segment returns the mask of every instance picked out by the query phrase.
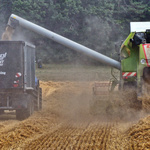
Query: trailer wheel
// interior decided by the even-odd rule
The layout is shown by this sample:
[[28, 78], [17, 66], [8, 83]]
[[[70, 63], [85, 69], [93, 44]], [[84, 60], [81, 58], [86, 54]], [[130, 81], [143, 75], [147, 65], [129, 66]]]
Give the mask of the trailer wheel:
[[38, 111], [42, 109], [42, 89], [40, 88], [38, 88], [37, 93], [37, 98], [35, 100], [35, 110]]
[[4, 110], [0, 110], [0, 115], [4, 114]]
[[24, 110], [19, 110], [21, 109], [17, 110], [16, 111], [16, 119], [18, 120], [22, 120], [26, 118], [25, 115]]
[[43, 109], [42, 108], [42, 88], [39, 88], [39, 110]]
[[31, 115], [33, 114], [34, 110], [34, 104], [32, 100], [28, 102], [28, 104], [27, 109], [20, 109], [16, 110], [16, 119], [19, 120], [23, 120], [27, 118]]

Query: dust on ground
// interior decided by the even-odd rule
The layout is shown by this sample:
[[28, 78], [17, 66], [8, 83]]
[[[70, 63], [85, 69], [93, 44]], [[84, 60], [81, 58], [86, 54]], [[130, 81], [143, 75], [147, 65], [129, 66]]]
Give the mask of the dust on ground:
[[[23, 121], [18, 121], [13, 118], [13, 114], [6, 115], [4, 120], [2, 119], [0, 122], [0, 149], [4, 150], [15, 149], [22, 150], [26, 149], [33, 150], [42, 150], [55, 149], [60, 150], [64, 149], [77, 150], [93, 149], [112, 150], [117, 150], [124, 149], [122, 150], [133, 149], [150, 149], [150, 117], [147, 117], [139, 121], [137, 120], [144, 116], [141, 116], [137, 119], [131, 118], [125, 121], [120, 119], [121, 120], [115, 120], [113, 121], [106, 118], [108, 116], [102, 117], [94, 117], [89, 114], [89, 101], [91, 98], [91, 94], [92, 82], [57, 82], [50, 81], [46, 82], [42, 82], [40, 83], [43, 90], [43, 107], [42, 111], [36, 112], [30, 117]], [[5, 116], [0, 116], [2, 118]]]

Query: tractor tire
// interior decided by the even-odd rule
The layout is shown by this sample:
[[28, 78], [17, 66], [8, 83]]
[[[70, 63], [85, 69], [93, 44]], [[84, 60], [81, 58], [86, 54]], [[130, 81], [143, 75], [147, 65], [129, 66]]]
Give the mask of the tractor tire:
[[40, 99], [39, 104], [39, 110], [43, 109], [42, 108], [42, 88], [39, 88], [39, 101]]
[[149, 84], [144, 82], [142, 86], [142, 94], [141, 98], [142, 104], [142, 110], [146, 112], [146, 113], [150, 113], [150, 98], [149, 94], [150, 90], [150, 85]]
[[38, 88], [37, 93], [37, 98], [35, 100], [35, 106], [34, 104], [35, 108], [34, 106], [35, 111], [38, 111], [42, 109], [42, 89], [40, 88]]
[[33, 114], [34, 110], [34, 104], [32, 100], [31, 99], [28, 103], [28, 105], [26, 109], [20, 109], [16, 110], [16, 119], [19, 120], [23, 120], [27, 118]]
[[141, 110], [142, 108], [142, 102], [137, 99], [136, 84], [135, 82], [127, 82], [129, 83], [124, 83], [123, 91], [122, 93], [123, 99], [127, 107], [135, 110]]
[[123, 100], [125, 104], [127, 109], [129, 108], [132, 109], [137, 110], [141, 110], [142, 108], [142, 102], [137, 99], [137, 94], [135, 90], [131, 90], [129, 91], [124, 91], [122, 94]]
[[4, 114], [4, 110], [0, 110], [0, 115]]
[[142, 100], [142, 108], [146, 113], [150, 113], [150, 98], [148, 96], [144, 96]]

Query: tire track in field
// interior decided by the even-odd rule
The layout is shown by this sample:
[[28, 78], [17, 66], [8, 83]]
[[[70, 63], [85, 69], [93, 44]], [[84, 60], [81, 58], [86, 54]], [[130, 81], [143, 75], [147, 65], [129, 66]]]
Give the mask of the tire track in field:
[[57, 119], [50, 119], [46, 117], [45, 118], [41, 117], [37, 118], [34, 116], [32, 116], [32, 117], [28, 119], [13, 125], [13, 124], [9, 126], [5, 129], [5, 127], [0, 133], [0, 149], [2, 150], [13, 149], [17, 149], [19, 147], [23, 147], [23, 146], [27, 141], [31, 139], [35, 136], [35, 137], [42, 134], [43, 133], [49, 128], [51, 130], [53, 130], [53, 128], [58, 126], [60, 124], [55, 120]]
[[[44, 98], [43, 103], [43, 110], [39, 112], [34, 113], [32, 116], [25, 120], [20, 122], [21, 121], [12, 120], [0, 121], [0, 150], [9, 150], [13, 149], [18, 150], [55, 150], [97, 150], [118, 150], [122, 149], [123, 150], [139, 148], [146, 148], [150, 145], [148, 142], [150, 135], [146, 132], [150, 130], [150, 118], [147, 118], [138, 124], [132, 127], [133, 123], [130, 121], [124, 122], [119, 121], [118, 119], [110, 121], [106, 116], [100, 117], [94, 117], [88, 114], [87, 109], [88, 109], [87, 105], [89, 98], [90, 93], [84, 91], [86, 90], [90, 91], [90, 87], [91, 83], [71, 83], [69, 82], [63, 83], [44, 82], [40, 84], [43, 86], [43, 94]], [[143, 138], [141, 141], [141, 136]]]
[[47, 133], [44, 135], [29, 143], [25, 148], [31, 150], [31, 149], [38, 150], [47, 149], [45, 150], [52, 149], [62, 150], [69, 149], [75, 150], [94, 149], [100, 149], [105, 150], [107, 147], [107, 142], [109, 138], [110, 132], [110, 130], [113, 125], [104, 124], [104, 125], [97, 123], [90, 123], [84, 124], [80, 123], [82, 124], [68, 125], [63, 125], [57, 130], [51, 133]]

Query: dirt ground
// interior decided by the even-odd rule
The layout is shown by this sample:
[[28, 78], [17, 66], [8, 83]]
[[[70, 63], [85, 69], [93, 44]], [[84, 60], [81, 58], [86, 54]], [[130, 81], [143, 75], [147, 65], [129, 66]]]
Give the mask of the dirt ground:
[[126, 120], [121, 119], [111, 119], [106, 116], [93, 116], [89, 114], [89, 101], [91, 98], [91, 89], [93, 82], [58, 82], [50, 81], [44, 82], [44, 81], [40, 83], [43, 90], [43, 107], [42, 111], [36, 112], [30, 117], [23, 121], [17, 121], [15, 118], [14, 112], [8, 112], [4, 115], [0, 116], [0, 149], [3, 150], [53, 150], [109, 150], [146, 150], [150, 149], [150, 116], [139, 113], [134, 117]]

